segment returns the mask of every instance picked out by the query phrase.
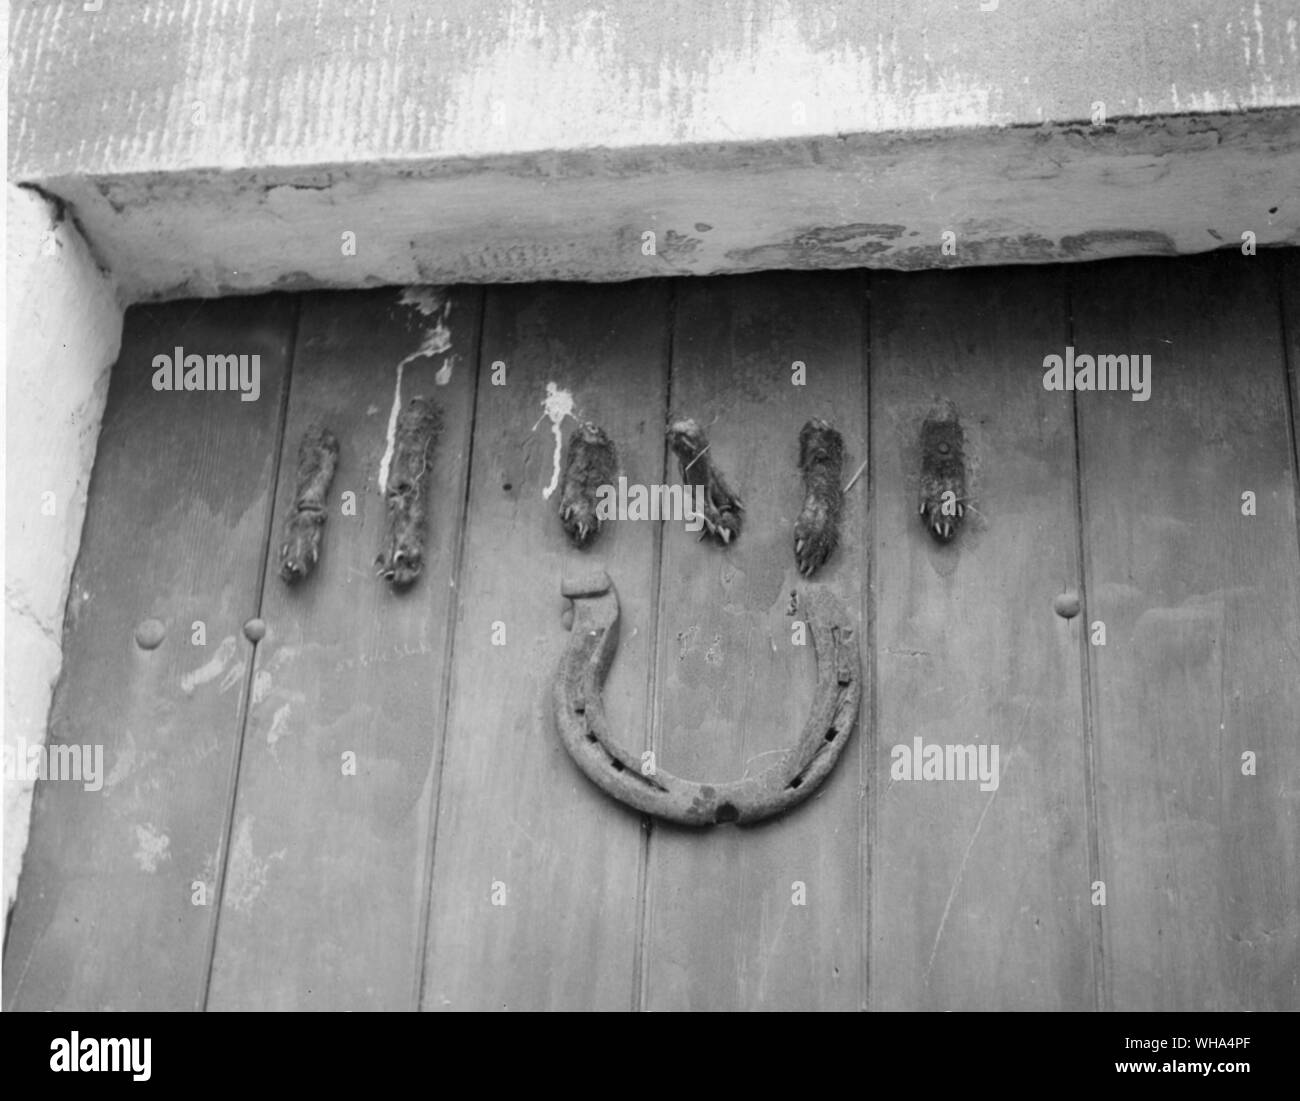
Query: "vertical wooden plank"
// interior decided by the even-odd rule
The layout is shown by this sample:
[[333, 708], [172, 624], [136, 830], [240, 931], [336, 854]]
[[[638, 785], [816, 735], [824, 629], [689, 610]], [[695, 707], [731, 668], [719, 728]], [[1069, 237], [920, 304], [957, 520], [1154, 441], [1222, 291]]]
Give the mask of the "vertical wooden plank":
[[[1295, 460], [1294, 476], [1300, 481], [1300, 251], [1292, 249], [1279, 254], [1271, 254], [1270, 259], [1272, 269], [1280, 287], [1282, 315], [1290, 399], [1289, 416], [1293, 453]], [[1300, 495], [1297, 496], [1297, 510], [1300, 511]]]
[[[1294, 1010], [1298, 1003], [1300, 924], [1296, 785], [1300, 772], [1300, 571], [1284, 365], [1275, 277], [1264, 262], [1234, 254], [1171, 263], [1122, 262], [1081, 273], [1074, 281], [1074, 344], [1079, 352], [1152, 356], [1151, 398], [1141, 403], [1122, 393], [1078, 393], [1090, 620], [1105, 622], [1106, 644], [1092, 647], [1102, 879], [1106, 885], [1106, 954], [1116, 1010]], [[1255, 516], [1243, 515], [1243, 493], [1254, 493]], [[1243, 753], [1255, 754], [1255, 774], [1243, 775]]]
[[[1094, 1006], [1080, 650], [1082, 623], [1055, 615], [1053, 598], [1078, 582], [1073, 422], [1070, 395], [1044, 391], [1041, 358], [1064, 350], [1065, 306], [1059, 268], [876, 276], [872, 286], [872, 387], [876, 522], [878, 789], [873, 802], [871, 1006], [883, 1009], [1082, 1009]], [[955, 402], [965, 433], [968, 488], [975, 508], [953, 543], [937, 545], [917, 516], [921, 425], [937, 398]], [[989, 747], [998, 749], [997, 787], [971, 779], [919, 779], [915, 738], [923, 745]], [[905, 749], [917, 766], [909, 778], [901, 771]]]
[[[257, 652], [209, 999], [210, 1009], [413, 1009], [416, 1005], [437, 753], [443, 733], [444, 682], [456, 560], [460, 545], [473, 411], [481, 290], [412, 288], [421, 306], [402, 304], [402, 291], [313, 295], [304, 299], [276, 501], [275, 523], [262, 606], [268, 632]], [[375, 573], [386, 513], [379, 478], [396, 390], [397, 366], [441, 328], [446, 351], [404, 362], [399, 398], [402, 409], [418, 394], [434, 399], [443, 410], [444, 427], [433, 455], [423, 573], [408, 591], [397, 593]], [[312, 421], [330, 428], [341, 445], [318, 566], [310, 577], [290, 588], [277, 576], [282, 519], [294, 495], [299, 440]], [[450, 368], [450, 378], [440, 386], [437, 372]]]
[[[800, 581], [793, 558], [793, 528], [803, 503], [797, 439], [809, 417], [826, 416], [845, 436], [847, 471], [855, 469], [866, 449], [865, 381], [862, 367], [864, 296], [861, 276], [775, 274], [680, 283], [674, 342], [673, 410], [706, 426], [715, 462], [746, 507], [739, 541], [724, 549], [669, 523], [665, 528], [661, 590], [655, 747], [659, 763], [674, 774], [700, 780], [738, 780], [767, 753], [790, 747], [807, 719], [814, 695], [815, 665], [811, 645], [795, 646], [787, 609]], [[858, 1009], [862, 993], [862, 937], [857, 921], [865, 876], [861, 855], [859, 784], [866, 739], [862, 720], [823, 790], [787, 816], [745, 830], [727, 826], [699, 832], [656, 823], [651, 840], [644, 1001], [649, 1009]], [[861, 625], [866, 482], [859, 482], [845, 506], [841, 546], [815, 580], [834, 591]], [[792, 385], [795, 361], [806, 365], [806, 385]]]
[[[642, 844], [639, 817], [603, 796], [577, 771], [557, 739], [550, 715], [550, 688], [566, 640], [560, 577], [603, 562], [618, 588], [622, 610], [620, 649], [604, 691], [612, 728], [629, 748], [645, 745], [656, 529], [651, 523], [613, 522], [586, 553], [568, 547], [557, 513], [560, 491], [543, 496], [555, 473], [556, 441], [543, 407], [549, 384], [573, 398], [575, 416], [600, 423], [618, 447], [620, 471], [632, 484], [662, 482], [668, 302], [666, 282], [596, 286], [531, 286], [490, 291], [486, 311], [465, 549], [460, 585], [446, 749], [438, 811], [424, 1003], [430, 1009], [626, 1009], [632, 1006]], [[571, 417], [561, 427], [565, 444], [576, 422]]]
[[[18, 1009], [191, 1010], [201, 1007], [215, 907], [196, 903], [195, 884], [202, 884], [209, 904], [215, 897], [251, 648], [240, 627], [257, 609], [284, 386], [296, 307], [292, 299], [270, 296], [136, 308], [128, 314], [121, 356], [113, 371], [65, 623], [64, 666], [51, 713], [52, 744], [102, 746], [104, 775], [98, 792], [68, 781], [37, 784], [31, 836], [5, 954], [5, 1006]], [[247, 403], [238, 392], [154, 391], [154, 357], [179, 348], [187, 355], [260, 355], [260, 395]], [[155, 650], [142, 649], [132, 638], [138, 624], [153, 617], [164, 625], [165, 636]], [[207, 638], [195, 646], [199, 621]]]

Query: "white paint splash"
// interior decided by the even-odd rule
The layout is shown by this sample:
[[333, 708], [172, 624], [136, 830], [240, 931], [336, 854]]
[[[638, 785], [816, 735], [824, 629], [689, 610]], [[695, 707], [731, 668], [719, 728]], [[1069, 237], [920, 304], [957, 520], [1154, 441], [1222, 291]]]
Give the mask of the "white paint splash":
[[137, 825], [135, 829], [138, 845], [134, 858], [142, 870], [149, 873], [156, 872], [159, 862], [170, 858], [169, 852], [170, 838], [150, 824]]
[[271, 673], [266, 670], [261, 670], [255, 675], [252, 692], [252, 704], [257, 705], [268, 696], [273, 686], [273, 679]]
[[188, 695], [197, 687], [214, 679], [223, 673], [236, 651], [236, 638], [232, 635], [223, 639], [214, 656], [205, 664], [182, 677], [180, 683], [181, 690]]
[[[413, 309], [424, 317], [437, 317], [432, 326], [425, 328], [419, 347], [397, 364], [394, 394], [386, 434], [386, 447], [379, 466], [378, 484], [381, 494], [386, 492], [389, 471], [395, 446], [395, 434], [401, 407], [401, 385], [405, 365], [417, 359], [448, 353], [452, 344], [450, 331], [446, 323], [451, 311], [451, 305], [444, 290], [435, 286], [413, 286], [404, 288], [399, 298], [399, 304]], [[455, 355], [448, 355], [435, 376], [435, 385], [444, 386], [450, 382]]]
[[534, 432], [544, 419], [550, 419], [555, 442], [552, 479], [543, 492], [544, 499], [548, 499], [558, 486], [562, 447], [561, 425], [565, 417], [573, 415], [574, 403], [571, 392], [560, 389], [555, 382], [547, 382], [546, 387], [546, 398], [542, 401], [543, 413], [533, 427]]
[[288, 850], [283, 848], [269, 854], [263, 859], [254, 854], [252, 833], [253, 819], [250, 815], [239, 824], [231, 850], [225, 890], [225, 902], [236, 911], [247, 913], [252, 909], [253, 904], [266, 885], [272, 862], [283, 860]]
[[110, 795], [114, 787], [128, 778], [133, 772], [150, 764], [159, 755], [154, 752], [140, 752], [132, 732], [128, 729], [125, 733], [124, 743], [118, 750], [113, 768], [105, 778], [103, 787], [106, 795]]
[[413, 308], [426, 317], [441, 312], [447, 305], [446, 293], [441, 287], [433, 285], [412, 285], [404, 288], [399, 298], [399, 304]]
[[267, 742], [274, 755], [274, 748], [279, 739], [288, 733], [288, 721], [291, 711], [291, 703], [285, 703], [275, 711], [267, 736]]
[[226, 671], [218, 688], [219, 693], [224, 693], [243, 682], [246, 665], [245, 661], [240, 661]]

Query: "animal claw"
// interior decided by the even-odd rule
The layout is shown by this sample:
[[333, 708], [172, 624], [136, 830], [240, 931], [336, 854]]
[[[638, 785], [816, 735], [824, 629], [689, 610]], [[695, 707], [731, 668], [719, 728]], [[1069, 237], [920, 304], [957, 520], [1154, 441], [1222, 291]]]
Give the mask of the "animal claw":
[[679, 460], [682, 478], [687, 487], [697, 487], [703, 490], [704, 507], [695, 515], [702, 515], [704, 525], [698, 538], [702, 541], [707, 535], [726, 545], [739, 534], [741, 505], [712, 463], [709, 444], [699, 424], [688, 418], [670, 420], [668, 431], [668, 443]]

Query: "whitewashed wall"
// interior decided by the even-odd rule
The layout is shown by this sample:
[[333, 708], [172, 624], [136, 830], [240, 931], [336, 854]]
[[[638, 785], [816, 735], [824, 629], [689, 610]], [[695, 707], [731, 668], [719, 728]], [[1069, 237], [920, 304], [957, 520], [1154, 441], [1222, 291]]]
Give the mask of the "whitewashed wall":
[[[71, 574], [80, 541], [88, 484], [112, 366], [119, 349], [123, 318], [112, 280], [100, 270], [73, 224], [37, 194], [11, 186], [7, 190], [6, 231], [7, 254], [4, 488], [5, 531], [4, 692], [4, 744], [6, 755], [44, 742], [52, 690], [60, 670], [63, 617]], [[19, 769], [6, 769], [3, 787], [5, 913], [12, 902], [28, 831], [33, 784], [22, 779]]]

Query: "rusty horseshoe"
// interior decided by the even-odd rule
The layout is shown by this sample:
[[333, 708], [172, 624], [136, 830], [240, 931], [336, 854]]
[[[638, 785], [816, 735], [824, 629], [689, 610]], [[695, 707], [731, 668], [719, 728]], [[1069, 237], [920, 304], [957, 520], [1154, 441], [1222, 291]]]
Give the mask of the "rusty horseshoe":
[[553, 702], [558, 735], [581, 771], [604, 792], [639, 811], [685, 825], [706, 826], [724, 822], [751, 823], [782, 813], [806, 799], [831, 772], [855, 724], [861, 695], [861, 665], [855, 631], [841, 603], [827, 590], [818, 586], [806, 589], [799, 601], [799, 610], [813, 637], [818, 671], [816, 699], [798, 741], [760, 774], [715, 784], [680, 779], [627, 751], [610, 736], [600, 693], [617, 648], [619, 605], [614, 584], [602, 569], [583, 577], [562, 583], [562, 594], [573, 601], [572, 631], [554, 683]]

